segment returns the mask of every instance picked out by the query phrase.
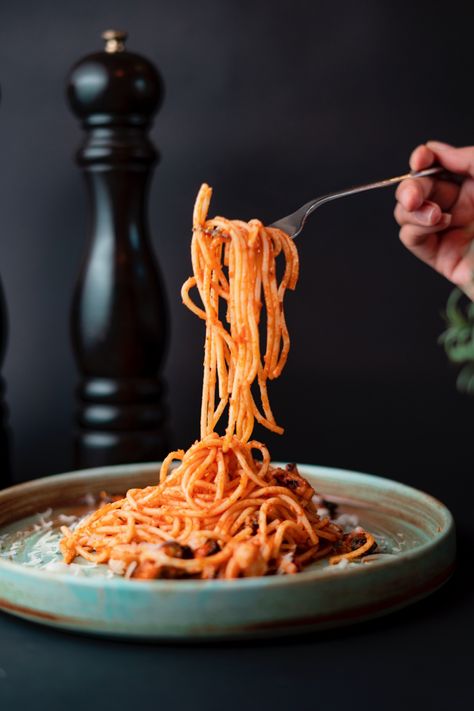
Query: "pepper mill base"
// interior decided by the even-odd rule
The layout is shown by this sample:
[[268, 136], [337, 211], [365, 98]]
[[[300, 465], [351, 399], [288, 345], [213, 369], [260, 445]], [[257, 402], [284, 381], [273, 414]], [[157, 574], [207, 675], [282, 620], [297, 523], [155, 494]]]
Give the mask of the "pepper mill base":
[[10, 447], [9, 428], [7, 424], [8, 414], [8, 408], [4, 401], [5, 384], [4, 379], [0, 376], [0, 489], [8, 486], [12, 483], [11, 478]]
[[76, 466], [80, 468], [89, 468], [120, 464], [138, 463], [163, 460], [169, 451], [168, 439], [161, 430], [144, 431], [132, 433], [118, 434], [104, 431], [86, 432], [77, 432], [74, 445]]
[[157, 378], [126, 378], [122, 379], [102, 378], [90, 378], [82, 381], [78, 388], [79, 407], [77, 413], [78, 428], [75, 435], [75, 461], [78, 467], [83, 468], [119, 464], [160, 460], [168, 454], [170, 443], [166, 424], [167, 414], [166, 407], [163, 403], [165, 389], [161, 380]]

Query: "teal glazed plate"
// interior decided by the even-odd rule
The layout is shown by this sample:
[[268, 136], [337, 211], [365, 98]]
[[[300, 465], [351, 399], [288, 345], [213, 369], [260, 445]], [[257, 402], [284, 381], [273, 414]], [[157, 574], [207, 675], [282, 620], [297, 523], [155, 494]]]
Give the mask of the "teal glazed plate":
[[317, 630], [344, 625], [383, 615], [423, 598], [441, 586], [452, 573], [455, 555], [455, 537], [452, 517], [444, 505], [427, 494], [388, 479], [349, 471], [299, 464], [300, 471], [324, 498], [337, 504], [336, 520], [348, 530], [359, 525], [372, 532], [378, 543], [377, 552], [356, 563], [345, 562], [330, 566], [322, 559], [295, 575], [229, 580], [130, 580], [114, 575], [106, 566], [77, 561], [70, 566], [64, 564], [58, 551], [61, 525], [70, 525], [94, 505], [100, 492], [123, 494], [128, 488], [151, 484], [158, 480], [159, 464], [139, 464], [86, 470], [46, 478], [15, 486], [0, 492], [0, 609], [8, 613], [57, 628], [116, 637], [157, 640], [191, 640], [242, 638]]

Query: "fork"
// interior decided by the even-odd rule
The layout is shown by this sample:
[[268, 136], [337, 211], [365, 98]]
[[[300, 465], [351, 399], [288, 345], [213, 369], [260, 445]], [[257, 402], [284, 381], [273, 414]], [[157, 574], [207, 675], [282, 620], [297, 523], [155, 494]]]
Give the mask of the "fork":
[[387, 187], [399, 183], [408, 178], [419, 178], [436, 175], [446, 180], [457, 181], [458, 176], [453, 175], [440, 166], [436, 166], [419, 171], [413, 171], [403, 175], [353, 187], [321, 196], [308, 202], [294, 212], [274, 222], [271, 226], [279, 229], [285, 232], [293, 239], [300, 234], [308, 217], [320, 206], [330, 201], [343, 197], [379, 188]]

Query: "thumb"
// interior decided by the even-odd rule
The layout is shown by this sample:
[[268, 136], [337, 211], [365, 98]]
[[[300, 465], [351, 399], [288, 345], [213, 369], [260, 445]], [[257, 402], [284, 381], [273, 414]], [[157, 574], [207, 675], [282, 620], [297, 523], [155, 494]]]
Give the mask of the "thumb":
[[443, 167], [455, 173], [462, 174], [474, 177], [474, 146], [459, 148], [454, 147], [448, 144], [436, 141], [429, 141], [425, 144], [432, 152]]

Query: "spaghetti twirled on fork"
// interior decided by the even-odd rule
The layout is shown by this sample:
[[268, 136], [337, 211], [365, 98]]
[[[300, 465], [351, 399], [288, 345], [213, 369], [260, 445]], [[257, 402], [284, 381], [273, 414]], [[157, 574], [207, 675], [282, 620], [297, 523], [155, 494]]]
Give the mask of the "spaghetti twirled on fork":
[[[186, 450], [171, 452], [162, 464], [158, 485], [128, 491], [125, 498], [104, 505], [81, 522], [73, 532], [64, 526], [61, 547], [66, 563], [79, 555], [98, 563], [108, 563], [114, 572], [136, 578], [222, 577], [231, 578], [279, 573], [294, 573], [313, 560], [333, 553], [331, 562], [363, 555], [374, 547], [374, 538], [365, 532], [347, 536], [327, 516], [319, 517], [312, 487], [291, 464], [284, 469], [271, 467], [269, 451], [263, 444], [251, 440], [255, 420], [274, 432], [283, 433], [272, 414], [267, 391], [267, 381], [279, 376], [287, 360], [290, 342], [282, 304], [286, 290], [295, 288], [298, 277], [298, 253], [292, 240], [283, 232], [254, 220], [246, 222], [218, 217], [206, 219], [212, 190], [203, 184], [194, 208], [192, 248], [193, 274], [182, 287], [183, 303], [206, 323], [204, 367], [201, 415], [201, 439]], [[224, 435], [217, 434], [216, 427], [227, 409], [227, 424]], [[277, 278], [277, 258], [285, 261], [281, 279]], [[203, 306], [197, 305], [189, 293], [196, 288]], [[265, 332], [261, 338], [263, 308], [265, 312]], [[260, 403], [252, 386], [256, 383]]]

